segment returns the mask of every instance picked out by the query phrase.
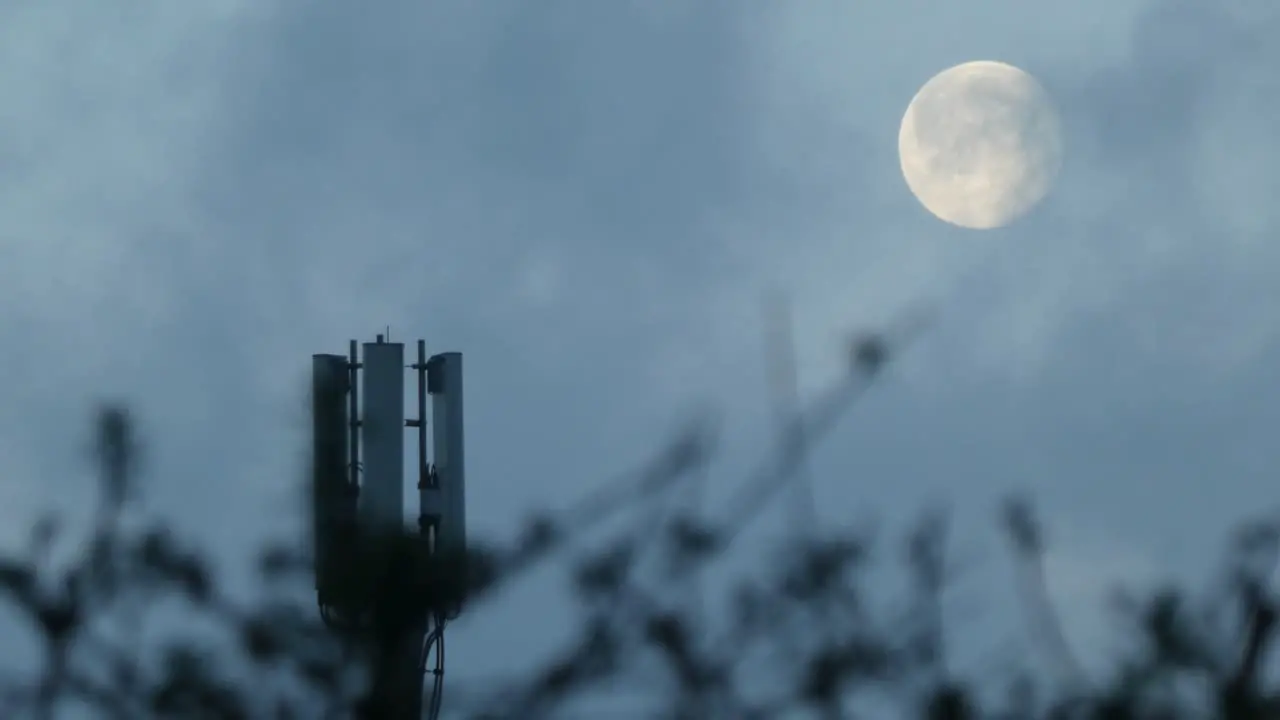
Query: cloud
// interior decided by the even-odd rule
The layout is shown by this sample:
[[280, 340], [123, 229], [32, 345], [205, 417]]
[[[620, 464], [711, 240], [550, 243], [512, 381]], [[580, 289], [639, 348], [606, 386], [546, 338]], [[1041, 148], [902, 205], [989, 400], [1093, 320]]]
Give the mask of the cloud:
[[3, 453], [32, 476], [51, 480], [31, 485], [33, 503], [81, 504], [85, 497], [75, 493], [83, 455], [63, 449], [77, 446], [87, 399], [151, 387], [179, 398], [191, 398], [181, 379], [186, 361], [176, 363], [147, 340], [167, 335], [182, 318], [186, 293], [199, 284], [191, 271], [212, 251], [216, 239], [199, 234], [189, 184], [201, 165], [224, 98], [220, 64], [228, 50], [228, 39], [257, 13], [231, 2], [140, 8], [125, 13], [72, 2], [7, 8], [0, 29], [0, 287], [0, 341], [11, 350], [6, 365], [5, 413], [0, 414]]
[[[71, 1], [6, 10], [0, 33], [0, 336], [7, 355], [0, 451], [11, 471], [53, 480], [11, 491], [15, 513], [42, 502], [88, 503], [78, 453], [86, 399], [117, 393], [135, 399], [150, 442], [154, 499], [232, 555], [282, 524], [280, 509], [306, 438], [300, 410], [308, 357], [382, 330], [467, 352], [475, 527], [505, 533], [529, 505], [554, 504], [645, 453], [692, 395], [720, 397], [744, 426], [764, 412], [761, 295], [776, 286], [793, 293], [804, 384], [811, 389], [842, 370], [844, 333], [929, 303], [942, 309], [937, 322], [824, 457], [830, 508], [911, 500], [933, 491], [980, 493], [1027, 482], [1072, 514], [1126, 523], [1157, 481], [1180, 517], [1226, 518], [1263, 481], [1268, 357], [1274, 353], [1276, 156], [1273, 57], [1274, 16], [1237, 19], [1204, 4], [971, 2], [879, 4], [579, 3], [384, 3], [376, 13], [347, 4], [195, 3], [141, 5], [125, 14]], [[1013, 61], [1040, 75], [1065, 111], [1073, 156], [1054, 198], [1024, 224], [982, 236], [949, 229], [923, 213], [900, 180], [892, 137], [915, 88], [942, 67], [977, 56]], [[1217, 485], [1208, 504], [1204, 476], [1214, 469], [1243, 479]], [[846, 479], [887, 475], [900, 482], [849, 484]]]

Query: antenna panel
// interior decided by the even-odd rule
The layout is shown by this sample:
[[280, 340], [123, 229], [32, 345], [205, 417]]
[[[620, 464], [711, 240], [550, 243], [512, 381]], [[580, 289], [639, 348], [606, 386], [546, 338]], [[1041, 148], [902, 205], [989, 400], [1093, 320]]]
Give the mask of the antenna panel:
[[437, 538], [438, 551], [446, 554], [463, 553], [466, 549], [465, 485], [466, 476], [464, 431], [462, 355], [456, 351], [434, 355], [428, 363], [428, 384], [432, 399], [434, 465], [437, 473], [441, 497], [441, 515]]
[[343, 531], [354, 521], [354, 517], [346, 517], [348, 449], [347, 436], [348, 419], [346, 401], [349, 388], [347, 359], [339, 355], [313, 355], [312, 386], [313, 415], [312, 460], [312, 538], [316, 587], [322, 604], [327, 604], [342, 571], [338, 565], [342, 555]]
[[365, 530], [376, 534], [402, 531], [404, 496], [404, 346], [400, 343], [377, 342], [363, 344], [363, 418], [361, 426], [363, 461], [362, 486], [360, 492], [360, 520]]

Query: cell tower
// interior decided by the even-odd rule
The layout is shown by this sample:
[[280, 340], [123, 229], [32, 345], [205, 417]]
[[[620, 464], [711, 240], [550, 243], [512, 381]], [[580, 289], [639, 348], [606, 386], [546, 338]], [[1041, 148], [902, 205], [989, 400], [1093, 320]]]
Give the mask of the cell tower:
[[[464, 600], [466, 543], [462, 355], [452, 351], [426, 358], [425, 341], [417, 340], [417, 362], [405, 366], [405, 346], [378, 335], [375, 343], [364, 343], [361, 355], [356, 340], [350, 340], [348, 356], [321, 354], [313, 355], [313, 542], [317, 598], [321, 616], [330, 627], [368, 641], [375, 650], [374, 697], [381, 697], [394, 717], [421, 718], [426, 655], [436, 648], [435, 685], [428, 717], [438, 715], [441, 691], [444, 624], [459, 614]], [[405, 522], [405, 428], [416, 430], [419, 510], [416, 526]], [[417, 418], [405, 418], [405, 370], [415, 371], [417, 382]], [[431, 406], [431, 443], [428, 439], [428, 402]]]

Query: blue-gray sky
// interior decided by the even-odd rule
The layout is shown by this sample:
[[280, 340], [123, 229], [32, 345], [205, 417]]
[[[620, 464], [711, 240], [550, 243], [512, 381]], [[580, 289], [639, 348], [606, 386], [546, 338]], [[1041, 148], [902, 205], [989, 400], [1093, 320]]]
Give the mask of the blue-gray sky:
[[[1271, 506], [1279, 318], [1280, 226], [1280, 82], [1279, 13], [1268, 2], [1168, 0], [811, 2], [575, 0], [350, 4], [231, 0], [0, 3], [0, 339], [8, 381], [0, 408], [4, 542], [19, 542], [24, 522], [46, 505], [84, 512], [86, 411], [97, 398], [124, 397], [136, 404], [148, 441], [151, 502], [231, 561], [267, 533], [287, 531], [306, 427], [304, 394], [309, 357], [381, 330], [467, 355], [470, 526], [478, 533], [506, 534], [529, 507], [564, 503], [612, 472], [640, 461], [691, 406], [711, 399], [726, 409], [727, 464], [742, 467], [768, 425], [759, 297], [774, 286], [793, 293], [803, 387], [820, 388], [838, 372], [841, 334], [926, 302], [942, 308], [933, 327], [814, 458], [816, 493], [831, 525], [871, 511], [896, 519], [930, 497], [955, 498], [962, 544], [986, 566], [1002, 561], [990, 526], [992, 501], [1010, 488], [1032, 490], [1055, 530], [1050, 579], [1081, 637], [1098, 633], [1085, 606], [1116, 578], [1199, 573], [1215, 555], [1230, 521]], [[896, 164], [896, 126], [915, 89], [943, 67], [975, 58], [1008, 61], [1038, 75], [1062, 111], [1067, 132], [1066, 169], [1054, 194], [1025, 221], [993, 233], [964, 232], [929, 217], [909, 194]], [[496, 646], [515, 631], [523, 648], [503, 651], [502, 668], [543, 642], [541, 631], [512, 628], [532, 613], [565, 614], [539, 587], [454, 631], [451, 664], [458, 675], [483, 675]]]

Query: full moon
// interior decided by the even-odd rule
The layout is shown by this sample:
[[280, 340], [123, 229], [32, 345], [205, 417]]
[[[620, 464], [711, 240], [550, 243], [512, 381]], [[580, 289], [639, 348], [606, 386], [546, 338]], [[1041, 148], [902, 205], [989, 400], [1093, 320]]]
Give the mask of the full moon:
[[898, 145], [902, 171], [909, 189], [927, 210], [948, 223], [971, 229], [989, 229], [1005, 226], [1023, 216], [1047, 196], [1061, 166], [1063, 147], [1061, 122], [1048, 94], [1031, 75], [1011, 65], [993, 61], [973, 61], [944, 70], [925, 83], [910, 102], [901, 122]]

